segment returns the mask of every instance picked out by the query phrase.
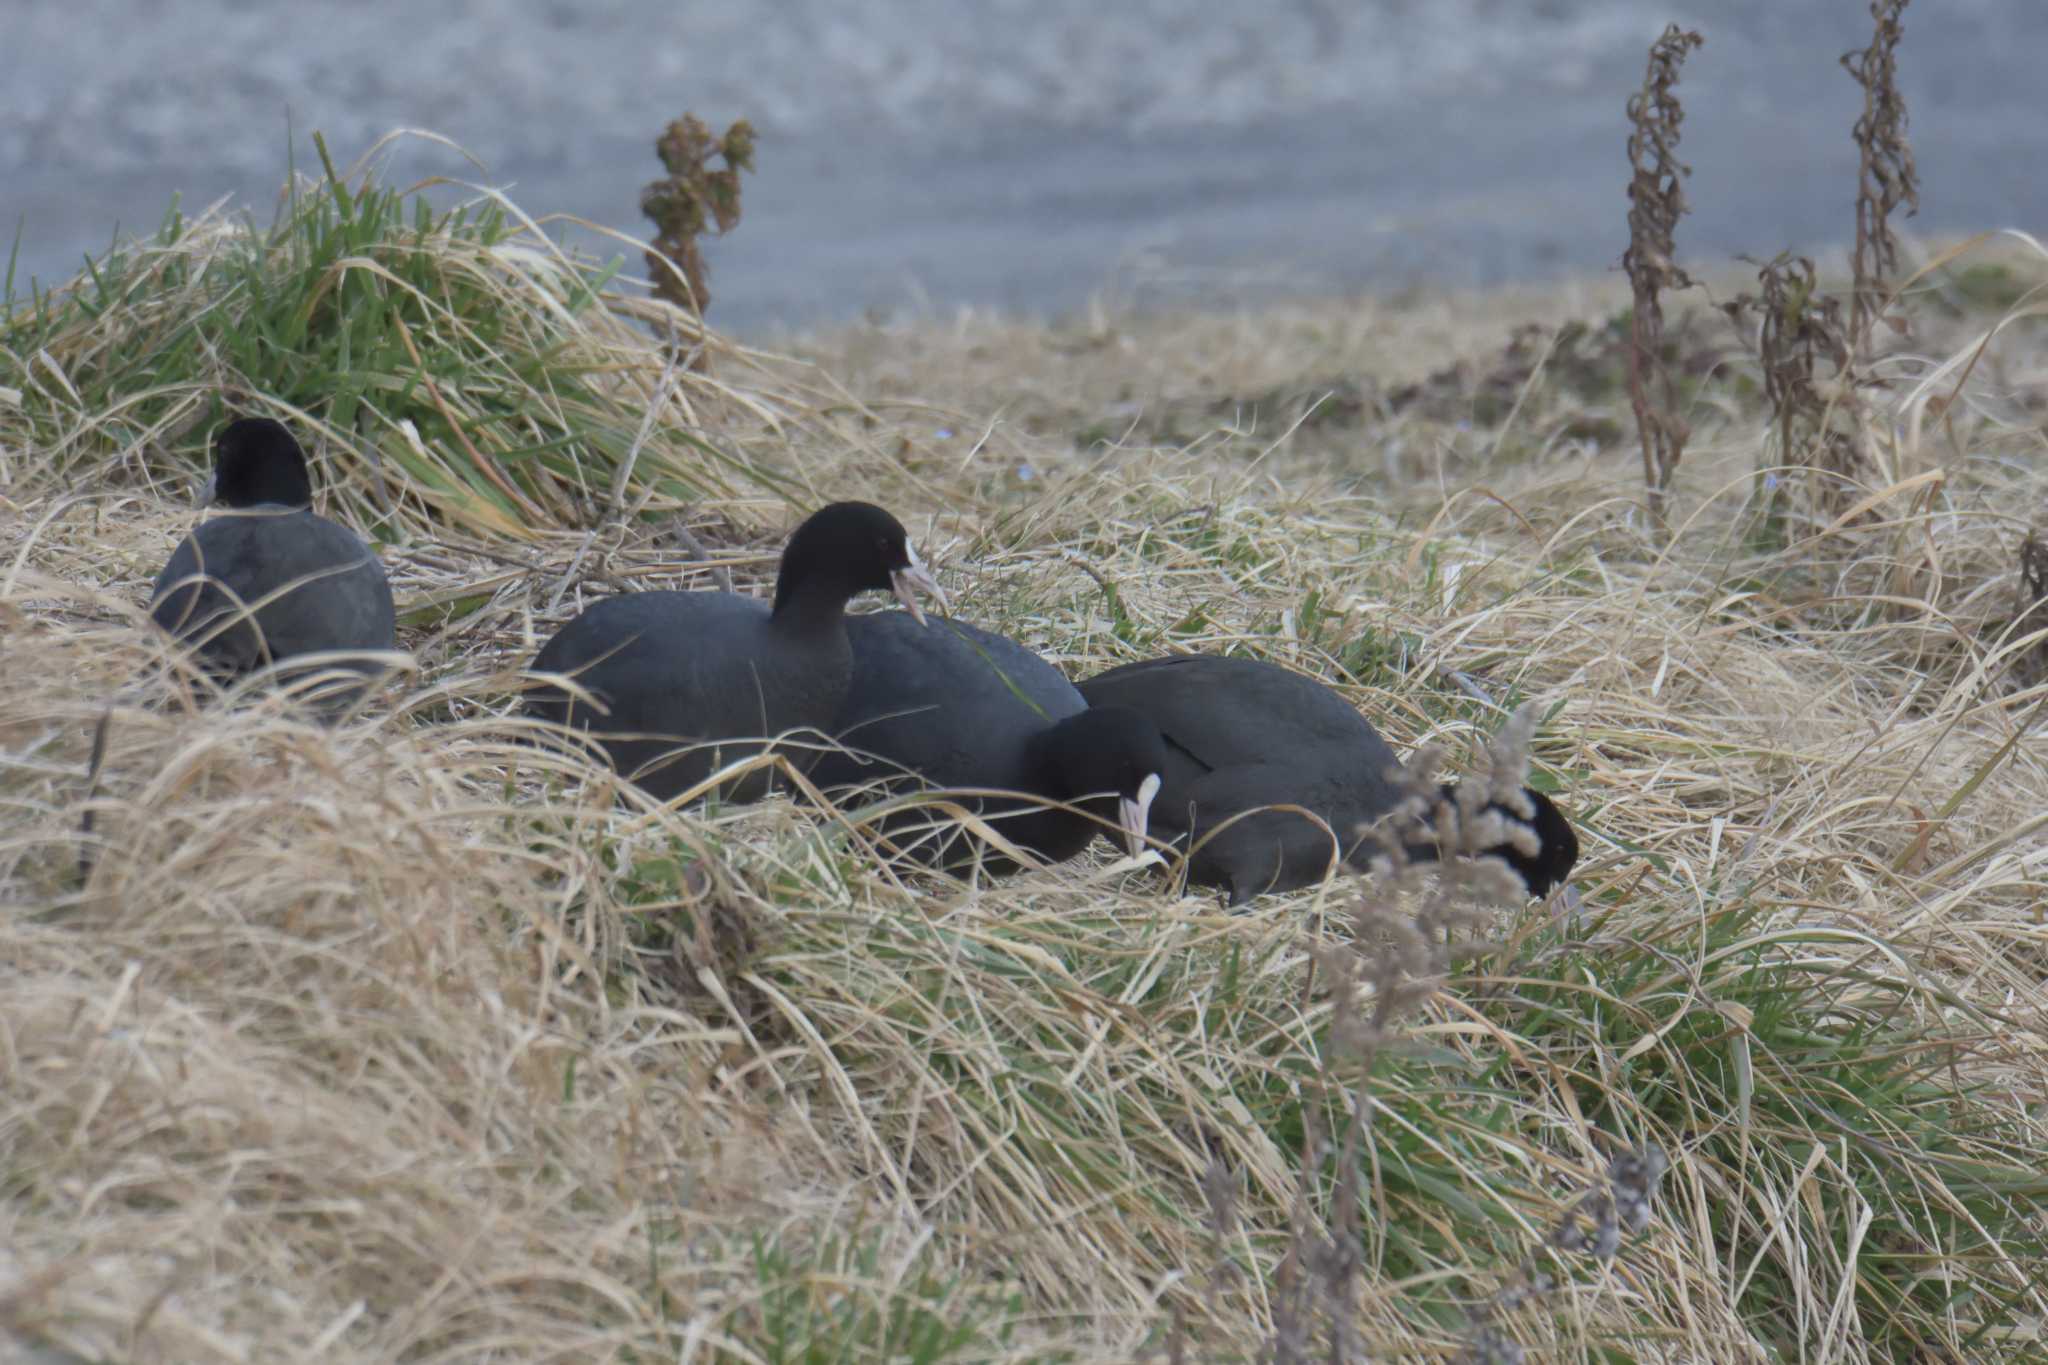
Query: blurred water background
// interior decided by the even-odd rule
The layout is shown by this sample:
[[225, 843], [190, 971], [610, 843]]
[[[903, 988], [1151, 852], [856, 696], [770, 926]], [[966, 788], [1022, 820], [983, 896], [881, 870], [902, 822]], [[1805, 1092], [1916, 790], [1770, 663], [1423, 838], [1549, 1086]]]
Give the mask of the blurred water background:
[[[1624, 243], [1624, 99], [1641, 81], [1646, 46], [1671, 19], [1705, 33], [1681, 84], [1694, 211], [1679, 230], [1682, 254], [1701, 262], [1839, 243], [1852, 232], [1858, 90], [1837, 59], [1870, 39], [1865, 0], [1266, 0], [874, 0], [853, 6], [831, 0], [455, 0], [318, 5], [237, 0], [23, 0], [10, 9], [0, 56], [0, 208], [20, 235], [18, 278], [62, 279], [115, 231], [152, 229], [176, 191], [189, 211], [227, 193], [267, 222], [290, 148], [306, 167], [315, 128], [344, 162], [392, 127], [415, 125], [455, 138], [488, 169], [421, 142], [408, 145], [392, 175], [455, 174], [507, 187], [529, 212], [572, 214], [642, 235], [638, 188], [659, 173], [651, 143], [666, 121], [689, 109], [717, 125], [746, 116], [762, 136], [740, 228], [711, 249], [714, 323], [749, 334], [968, 306], [1058, 315], [1104, 294], [1122, 306], [1250, 303], [1287, 294], [1502, 282], [1611, 267]], [[1900, 70], [1923, 184], [1916, 234], [2048, 227], [2048, 127], [2038, 108], [2048, 26], [2045, 0], [1924, 0], [1908, 9]]]

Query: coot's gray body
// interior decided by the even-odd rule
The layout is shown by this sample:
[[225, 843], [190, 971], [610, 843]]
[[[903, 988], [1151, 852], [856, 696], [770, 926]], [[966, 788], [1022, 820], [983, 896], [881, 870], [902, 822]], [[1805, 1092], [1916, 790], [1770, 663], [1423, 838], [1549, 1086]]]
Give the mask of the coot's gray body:
[[[354, 532], [310, 511], [311, 491], [303, 453], [286, 428], [270, 419], [242, 419], [226, 427], [217, 440], [213, 498], [228, 509], [205, 520], [176, 547], [151, 589], [151, 616], [158, 625], [194, 648], [207, 671], [225, 684], [265, 667], [323, 653], [359, 657], [305, 662], [306, 671], [336, 667], [371, 676], [387, 663], [361, 656], [395, 649], [395, 608], [386, 573], [374, 553]], [[340, 705], [357, 699], [364, 683], [325, 698]], [[289, 677], [300, 670], [283, 667], [279, 676]]]
[[[778, 630], [766, 601], [710, 592], [649, 591], [618, 596], [596, 603], [551, 639], [535, 659], [535, 670], [576, 676], [598, 707], [551, 687], [534, 693], [533, 710], [547, 720], [596, 729], [615, 769], [661, 800], [671, 800], [699, 783], [720, 765], [764, 750], [766, 741], [793, 731], [813, 731], [782, 750], [794, 763], [805, 766], [835, 715], [852, 671], [844, 630]], [[727, 800], [754, 801], [772, 789], [773, 769], [764, 769], [731, 784], [721, 793]]]

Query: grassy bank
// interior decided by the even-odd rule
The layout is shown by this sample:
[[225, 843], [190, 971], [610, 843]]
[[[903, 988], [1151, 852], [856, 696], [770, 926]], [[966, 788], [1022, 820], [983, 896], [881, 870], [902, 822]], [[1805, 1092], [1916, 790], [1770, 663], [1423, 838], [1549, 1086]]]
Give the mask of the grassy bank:
[[[2042, 259], [1987, 247], [1926, 278], [1887, 372], [1885, 466], [1842, 519], [1784, 510], [1753, 364], [1710, 300], [1673, 319], [1693, 433], [1664, 534], [1645, 519], [1615, 323], [1619, 281], [1500, 296], [1353, 300], [1240, 315], [937, 323], [817, 335], [772, 356], [697, 334], [629, 282], [550, 250], [509, 204], [450, 221], [327, 182], [274, 234], [183, 221], [55, 299], [16, 302], [0, 357], [0, 1182], [0, 1332], [57, 1360], [249, 1360], [1238, 1358], [1338, 1331], [1374, 1359], [1509, 1358], [1483, 1325], [1552, 1360], [1986, 1360], [2048, 1357], [2044, 876], [2043, 620], [2019, 621], [2018, 543], [2048, 494], [2039, 417], [2048, 358], [2025, 313]], [[891, 872], [847, 821], [778, 805], [683, 813], [616, 799], [611, 776], [525, 743], [513, 672], [583, 602], [623, 587], [766, 586], [780, 538], [809, 505], [839, 495], [884, 501], [928, 548], [960, 616], [1016, 635], [1076, 674], [1178, 648], [1227, 649], [1304, 668], [1366, 706], [1400, 750], [1435, 741], [1467, 769], [1518, 702], [1539, 703], [1533, 778], [1576, 817], [1585, 851], [1569, 899], [1496, 913], [1472, 956], [1355, 1072], [1328, 963], [1376, 949], [1393, 893], [1343, 881], [1231, 913], [1098, 859], [974, 886]], [[326, 511], [379, 540], [417, 666], [360, 719], [324, 730], [267, 702], [195, 707], [141, 613], [151, 576], [186, 527], [207, 431], [229, 399], [304, 429]], [[1620, 1151], [1655, 1146], [1672, 1162], [1647, 1224], [1607, 1258], [1544, 1246]], [[1355, 1152], [1329, 1142], [1360, 1092], [1369, 1118]], [[1549, 1292], [1509, 1294], [1533, 1256]], [[1356, 1273], [1317, 1268], [1333, 1237]]]

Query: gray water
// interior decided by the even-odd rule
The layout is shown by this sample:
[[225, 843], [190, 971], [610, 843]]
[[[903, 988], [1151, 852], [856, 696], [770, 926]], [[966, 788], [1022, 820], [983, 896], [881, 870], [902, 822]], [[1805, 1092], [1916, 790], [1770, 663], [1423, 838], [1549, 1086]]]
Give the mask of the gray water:
[[[1641, 81], [1645, 47], [1672, 18], [1706, 34], [1681, 84], [1693, 214], [1680, 227], [1680, 254], [1699, 263], [1838, 243], [1853, 232], [1856, 156], [1848, 134], [1862, 97], [1837, 60], [1870, 37], [1865, 0], [1238, 0], [876, 0], [862, 7], [825, 1], [364, 0], [321, 6], [242, 0], [15, 0], [0, 51], [0, 213], [22, 230], [20, 275], [59, 280], [120, 228], [148, 231], [179, 191], [188, 210], [227, 194], [267, 221], [291, 144], [304, 168], [316, 128], [343, 161], [401, 125], [432, 129], [469, 148], [487, 169], [417, 140], [392, 161], [392, 177], [442, 173], [507, 187], [528, 212], [572, 214], [639, 235], [638, 188], [657, 174], [652, 138], [685, 108], [715, 123], [746, 116], [762, 135], [739, 230], [711, 247], [714, 323], [751, 334], [874, 315], [947, 314], [963, 306], [1056, 315], [1103, 293], [1138, 306], [1430, 284], [1472, 286], [1612, 267], [1624, 242], [1623, 100]], [[1934, 235], [1996, 227], [2048, 228], [2048, 129], [2039, 94], [2048, 36], [2045, 0], [1920, 0], [1908, 10], [1901, 65], [1923, 193], [1912, 231]]]

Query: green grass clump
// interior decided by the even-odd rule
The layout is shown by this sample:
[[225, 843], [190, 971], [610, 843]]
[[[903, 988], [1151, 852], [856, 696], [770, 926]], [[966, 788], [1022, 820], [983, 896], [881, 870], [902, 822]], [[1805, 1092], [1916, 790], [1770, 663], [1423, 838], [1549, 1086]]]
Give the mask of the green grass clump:
[[[881, 1238], [855, 1230], [801, 1254], [763, 1238], [754, 1245], [754, 1268], [759, 1284], [749, 1303], [726, 1320], [724, 1330], [747, 1343], [768, 1365], [818, 1365], [847, 1360], [884, 1360], [926, 1365], [955, 1360], [986, 1361], [1006, 1354], [1018, 1319], [1025, 1311], [1021, 1294], [980, 1290], [932, 1269], [919, 1247], [907, 1257], [884, 1257]], [[1031, 1357], [1049, 1361], [1062, 1358], [1061, 1352]]]
[[[376, 516], [422, 530], [434, 523], [491, 538], [524, 538], [543, 527], [584, 525], [609, 512], [661, 510], [755, 486], [763, 471], [695, 428], [694, 405], [724, 400], [716, 383], [649, 359], [636, 319], [665, 313], [659, 302], [627, 299], [612, 289], [619, 266], [566, 252], [499, 196], [487, 193], [442, 211], [420, 186], [403, 190], [378, 184], [372, 171], [338, 174], [316, 134], [324, 174], [317, 180], [292, 179], [276, 220], [265, 230], [213, 215], [189, 222], [174, 207], [150, 241], [116, 245], [61, 289], [17, 294], [11, 277], [0, 325], [0, 387], [20, 391], [20, 402], [0, 407], [0, 441], [35, 451], [60, 478], [115, 467], [145, 479], [205, 461], [204, 438], [225, 414], [262, 410], [281, 416], [328, 452], [324, 480]], [[650, 425], [648, 409], [668, 404], [685, 420]], [[698, 330], [680, 315], [661, 319], [689, 336]]]
[[[2029, 1152], [2038, 1135], [2021, 1116], [1957, 1078], [2003, 1023], [1913, 971], [1902, 948], [1876, 935], [1813, 922], [1785, 924], [1761, 905], [1740, 903], [1599, 951], [1571, 935], [1540, 933], [1527, 945], [1535, 957], [1483, 1008], [1518, 1045], [1546, 1059], [1540, 1084], [1568, 1086], [1589, 1123], [1619, 1133], [1649, 1135], [1698, 1173], [1711, 1253], [1729, 1269], [1735, 1309], [1760, 1341], [1789, 1355], [1821, 1328], [1812, 1315], [1842, 1301], [1856, 1304], [1860, 1331], [1879, 1358], [1908, 1358], [1957, 1340], [1974, 1351], [2048, 1275], [2039, 1216], [2048, 1185]], [[1503, 1055], [1481, 1080], [1487, 1086], [1514, 1084], [1518, 1071]]]

